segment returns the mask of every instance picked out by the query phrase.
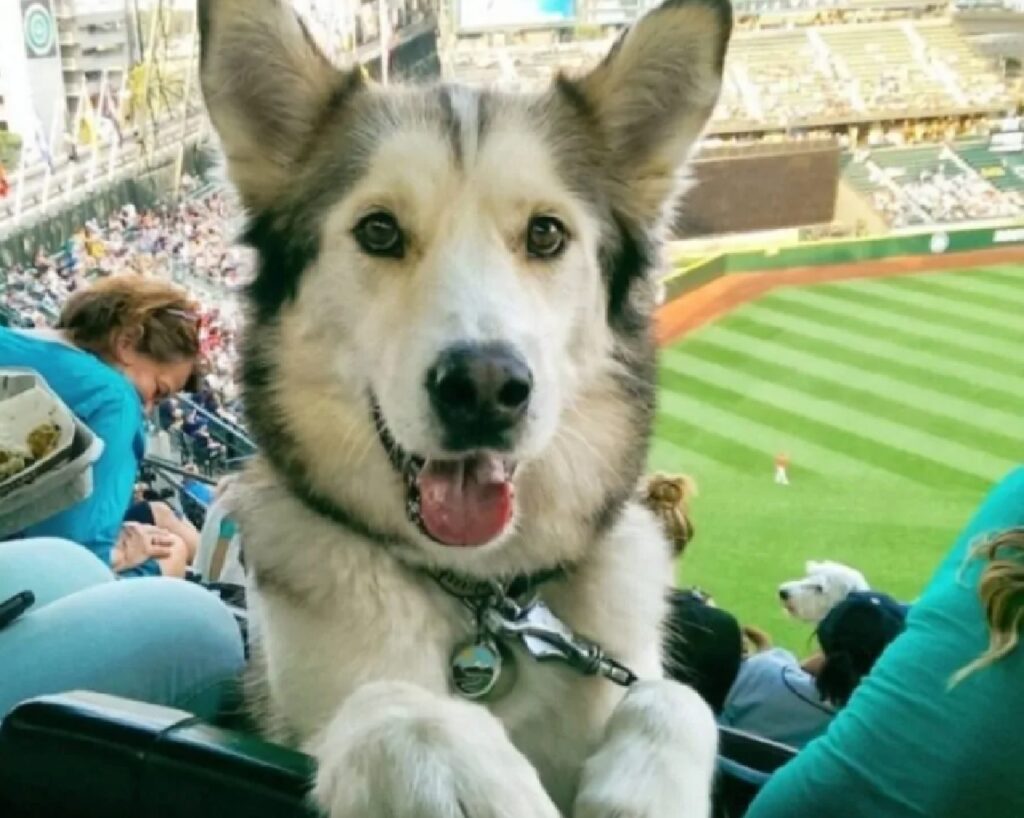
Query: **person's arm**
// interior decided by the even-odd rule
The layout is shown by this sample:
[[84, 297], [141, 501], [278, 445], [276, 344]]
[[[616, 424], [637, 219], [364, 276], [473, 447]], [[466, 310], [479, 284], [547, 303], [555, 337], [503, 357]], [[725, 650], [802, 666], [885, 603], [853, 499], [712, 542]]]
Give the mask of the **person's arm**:
[[824, 734], [772, 777], [750, 807], [745, 818], [874, 818], [882, 816], [948, 818], [964, 816], [963, 803], [973, 800], [976, 815], [1023, 815], [1019, 810], [1003, 811], [991, 806], [1008, 797], [1003, 785], [1024, 749], [1020, 729], [1021, 700], [1017, 684], [1024, 653], [1001, 660], [1004, 664], [952, 688], [952, 676], [986, 649], [989, 637], [977, 588], [982, 565], [964, 561], [978, 536], [1024, 525], [1024, 470], [1018, 470], [996, 487], [945, 560], [908, 619], [906, 631], [890, 645]]
[[[139, 465], [135, 444], [141, 422], [139, 404], [132, 396], [119, 390], [106, 389], [85, 412], [80, 419], [104, 442], [104, 450], [93, 470], [93, 492], [88, 498], [43, 523], [31, 533], [65, 538], [82, 545], [94, 553], [104, 564], [113, 566], [114, 547], [118, 540], [125, 514], [130, 504]], [[159, 567], [154, 560], [149, 560], [118, 575], [123, 576], [159, 576]]]
[[816, 652], [805, 659], [801, 665], [801, 667], [804, 671], [812, 676], [817, 677], [820, 673], [825, 663], [825, 658], [824, 654], [820, 652]]

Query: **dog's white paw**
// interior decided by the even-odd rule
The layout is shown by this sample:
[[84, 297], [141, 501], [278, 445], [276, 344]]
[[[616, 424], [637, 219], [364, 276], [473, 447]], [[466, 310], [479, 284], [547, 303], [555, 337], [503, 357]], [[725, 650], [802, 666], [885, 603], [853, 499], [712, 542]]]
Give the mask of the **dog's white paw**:
[[575, 818], [707, 818], [711, 804], [711, 792], [717, 746], [717, 727], [711, 710], [692, 689], [668, 680], [637, 682], [612, 714], [602, 744], [585, 765], [574, 809]]
[[559, 813], [544, 790], [536, 771], [512, 745], [500, 723], [483, 707], [437, 695], [413, 685], [396, 681], [367, 684], [349, 698], [311, 749], [319, 765], [313, 796], [318, 806], [331, 818], [559, 818]]

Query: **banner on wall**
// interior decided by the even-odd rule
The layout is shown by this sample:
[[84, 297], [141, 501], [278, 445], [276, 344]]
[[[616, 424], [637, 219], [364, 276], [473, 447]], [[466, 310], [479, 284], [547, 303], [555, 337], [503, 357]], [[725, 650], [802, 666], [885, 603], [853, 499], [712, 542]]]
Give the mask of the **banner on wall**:
[[492, 29], [556, 26], [572, 24], [576, 18], [576, 0], [459, 0], [458, 13], [458, 29], [481, 31]]
[[57, 27], [50, 0], [21, 0], [24, 42], [26, 50], [26, 54], [29, 59], [43, 59], [57, 57]]

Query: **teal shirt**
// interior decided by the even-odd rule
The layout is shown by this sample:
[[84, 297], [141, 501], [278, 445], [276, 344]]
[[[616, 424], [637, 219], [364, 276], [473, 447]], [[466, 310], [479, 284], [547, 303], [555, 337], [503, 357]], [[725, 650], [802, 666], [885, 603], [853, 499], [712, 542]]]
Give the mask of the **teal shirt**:
[[[94, 492], [87, 499], [23, 532], [26, 537], [60, 537], [79, 543], [91, 551], [106, 565], [110, 564], [112, 549], [117, 540], [124, 516], [129, 507], [138, 470], [144, 451], [143, 408], [136, 389], [121, 373], [90, 354], [61, 343], [6, 329], [0, 328], [0, 365], [27, 368], [37, 371], [75, 415], [104, 442], [104, 450], [93, 471]], [[151, 560], [121, 575], [135, 576], [160, 574], [157, 562]]]
[[1024, 468], [1007, 477], [991, 493], [910, 612], [905, 633], [892, 643], [826, 732], [773, 777], [751, 806], [746, 818], [1020, 818], [1024, 815], [1024, 647], [949, 689], [951, 676], [982, 654], [988, 646], [988, 629], [977, 589], [984, 562], [964, 562], [977, 536], [1024, 525]]

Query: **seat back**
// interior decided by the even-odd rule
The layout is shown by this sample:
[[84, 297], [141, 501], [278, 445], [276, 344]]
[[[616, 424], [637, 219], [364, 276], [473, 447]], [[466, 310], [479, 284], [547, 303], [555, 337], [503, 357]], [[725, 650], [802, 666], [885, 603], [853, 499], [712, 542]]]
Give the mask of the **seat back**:
[[[17, 706], [0, 724], [0, 814], [7, 818], [26, 818], [44, 815], [56, 818], [108, 818], [115, 815], [136, 818], [218, 818], [224, 815], [243, 815], [249, 818], [316, 818], [306, 798], [314, 777], [315, 763], [311, 757], [252, 736], [208, 724], [186, 712], [93, 693], [78, 692], [34, 699]], [[740, 818], [764, 782], [796, 754], [794, 749], [725, 727], [720, 728], [720, 757], [714, 809], [714, 818]]]
[[37, 816], [60, 818], [109, 818], [116, 815], [137, 818], [201, 818], [236, 814], [258, 818], [310, 818], [316, 815], [305, 799], [314, 777], [314, 761], [306, 755], [232, 731], [214, 727], [185, 712], [92, 693], [75, 693], [33, 699], [16, 707], [0, 724], [0, 813], [7, 818]]
[[719, 726], [719, 739], [718, 777], [716, 781], [713, 818], [741, 818], [761, 788], [779, 768], [795, 757], [797, 752], [794, 748], [738, 730]]

